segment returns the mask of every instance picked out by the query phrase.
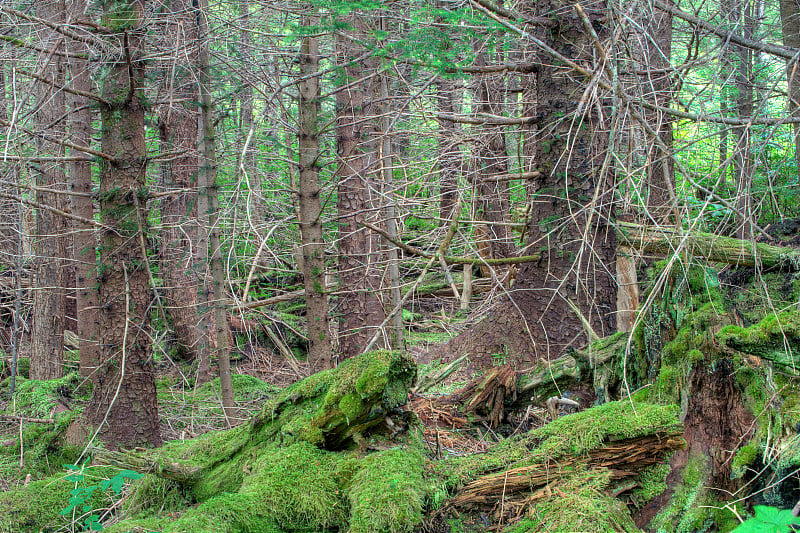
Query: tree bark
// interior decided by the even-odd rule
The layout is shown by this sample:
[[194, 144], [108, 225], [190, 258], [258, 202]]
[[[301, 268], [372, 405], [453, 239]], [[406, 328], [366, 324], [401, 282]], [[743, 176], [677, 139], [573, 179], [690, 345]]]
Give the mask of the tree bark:
[[[528, 253], [541, 252], [541, 259], [522, 265], [510, 293], [485, 320], [441, 348], [447, 354], [469, 354], [474, 364], [492, 364], [491, 354], [504, 353], [522, 360], [553, 359], [571, 347], [582, 345], [590, 336], [588, 326], [600, 337], [614, 332], [617, 289], [614, 279], [616, 245], [613, 230], [608, 226], [613, 210], [613, 173], [602, 167], [609, 134], [603, 131], [598, 108], [607, 105], [602, 100], [583, 107], [583, 116], [573, 117], [578, 104], [574, 95], [583, 93], [583, 81], [568, 75], [548, 57], [539, 59], [542, 66], [537, 75], [534, 100], [540, 125], [533, 157], [541, 175], [536, 179], [529, 226]], [[545, 14], [558, 22], [558, 27], [540, 29], [544, 42], [576, 62], [592, 61], [593, 43], [575, 12], [572, 2], [551, 0], [536, 3], [537, 14]], [[600, 9], [587, 12], [602, 39], [608, 35], [608, 28], [602, 25], [606, 11]]]
[[[318, 77], [313, 75], [319, 70], [319, 46], [317, 38], [304, 35], [301, 44], [299, 77], [303, 80], [299, 85], [300, 96], [298, 130], [299, 155], [298, 184], [298, 212], [301, 237], [302, 270], [304, 283], [309, 346], [308, 356], [313, 371], [334, 367], [333, 361], [329, 320], [328, 298], [325, 289], [325, 253], [321, 219], [322, 209], [320, 194], [319, 172], [320, 168], [319, 133], [320, 86]], [[306, 27], [315, 24], [314, 18], [306, 17], [302, 22]]]
[[[80, 358], [80, 374], [85, 377], [93, 375], [98, 365], [100, 347], [98, 343], [100, 326], [99, 327], [97, 276], [97, 238], [93, 227], [76, 222], [74, 226], [76, 230], [73, 245], [73, 259], [76, 265], [76, 311]], [[91, 194], [93, 188], [92, 179], [92, 164], [88, 161], [75, 161], [71, 163], [70, 186], [72, 191], [79, 194], [71, 196], [72, 211], [82, 219], [93, 220], [95, 211]], [[73, 142], [79, 145], [89, 147], [92, 142], [93, 130], [92, 123], [94, 115], [88, 99], [77, 95], [71, 95], [70, 128]], [[73, 87], [81, 91], [90, 92], [92, 87], [88, 61], [76, 57], [82, 50], [79, 42], [70, 41], [69, 49], [75, 57], [69, 58], [69, 68]], [[70, 7], [70, 16], [73, 20], [84, 16], [88, 6], [88, 0], [72, 0]]]
[[344, 358], [351, 357], [361, 352], [385, 318], [384, 307], [378, 295], [381, 287], [381, 276], [377, 266], [380, 243], [376, 235], [366, 231], [360, 224], [361, 220], [370, 218], [375, 206], [372, 193], [379, 165], [376, 141], [378, 134], [377, 117], [380, 109], [377, 103], [379, 94], [378, 81], [373, 75], [379, 66], [377, 58], [370, 57], [357, 62], [353, 59], [363, 55], [367, 49], [356, 39], [368, 39], [371, 31], [368, 14], [354, 10], [343, 18], [353, 29], [351, 38], [340, 37], [336, 42], [338, 63], [344, 66], [346, 88], [336, 93], [337, 122], [336, 127], [337, 152], [340, 160], [336, 172], [338, 187], [337, 207], [339, 218], [339, 273], [341, 289], [345, 292], [338, 300], [339, 328], [339, 355]]
[[227, 308], [224, 287], [226, 277], [222, 255], [220, 235], [219, 200], [218, 193], [216, 143], [213, 119], [213, 103], [211, 93], [211, 81], [209, 59], [209, 30], [207, 22], [208, 10], [208, 0], [198, 0], [195, 6], [199, 43], [198, 62], [198, 74], [200, 94], [200, 116], [202, 164], [199, 173], [199, 184], [206, 198], [208, 222], [208, 247], [211, 263], [213, 301], [209, 302], [214, 311], [215, 353], [219, 367], [221, 396], [224, 413], [229, 422], [236, 416], [230, 363], [229, 340], [230, 334], [227, 321]]
[[[800, 3], [796, 0], [780, 0], [779, 4], [783, 39], [783, 44], [788, 47], [800, 48]], [[789, 98], [788, 105], [790, 115], [794, 118], [800, 118], [800, 62], [796, 60], [787, 62], [787, 74]], [[798, 172], [800, 174], [800, 122], [793, 125], [794, 130], [795, 156]]]
[[[508, 174], [508, 158], [505, 139], [505, 127], [501, 125], [480, 127], [476, 152], [476, 178], [475, 189], [478, 202], [477, 214], [480, 219], [488, 223], [477, 233], [481, 240], [477, 244], [481, 256], [488, 259], [511, 257], [515, 252], [513, 240], [507, 224], [510, 212], [510, 195], [509, 182], [490, 180], [486, 178]], [[502, 116], [505, 103], [505, 91], [504, 74], [491, 73], [480, 75], [474, 93], [475, 100], [473, 104], [478, 113]], [[481, 51], [475, 62], [477, 66], [485, 66], [488, 60], [486, 51]], [[482, 276], [491, 278], [492, 272], [488, 266], [480, 265]]]
[[[159, 112], [159, 132], [162, 148], [166, 151], [177, 151], [181, 154], [162, 163], [165, 184], [168, 189], [182, 189], [188, 191], [166, 196], [161, 205], [162, 237], [161, 266], [164, 282], [164, 295], [176, 341], [184, 358], [198, 362], [197, 379], [202, 384], [210, 379], [210, 356], [208, 339], [202, 336], [198, 325], [200, 320], [198, 312], [197, 285], [205, 281], [192, 274], [193, 250], [197, 237], [197, 177], [200, 165], [197, 149], [198, 139], [198, 111], [195, 103], [199, 98], [199, 91], [192, 69], [182, 66], [172, 69], [172, 65], [165, 63], [164, 68], [175, 72], [169, 77], [173, 92], [170, 99], [179, 103], [162, 106]], [[187, 51], [188, 60], [197, 63], [197, 26], [193, 17], [191, 3], [184, 0], [172, 0], [170, 7], [174, 23], [180, 26], [177, 30], [179, 37], [178, 47]]]
[[132, 0], [128, 2], [103, 1], [105, 25], [118, 31], [117, 44], [125, 54], [109, 62], [103, 82], [102, 96], [108, 103], [101, 106], [102, 128], [102, 151], [114, 157], [114, 161], [102, 160], [99, 197], [101, 220], [108, 229], [101, 232], [100, 261], [98, 265], [101, 351], [96, 383], [92, 399], [86, 410], [87, 419], [99, 429], [99, 436], [111, 447], [158, 446], [161, 442], [155, 383], [151, 352], [149, 315], [151, 299], [147, 261], [140, 244], [139, 233], [146, 231], [146, 215], [137, 212], [135, 195], [146, 196], [146, 166], [144, 80], [144, 62], [141, 58], [145, 30], [141, 24], [145, 6], [144, 0]]
[[[36, 214], [36, 232], [35, 245], [37, 257], [36, 288], [34, 295], [34, 311], [32, 333], [32, 349], [30, 375], [32, 379], [51, 379], [60, 377], [63, 373], [63, 341], [66, 313], [66, 287], [65, 262], [67, 247], [67, 220], [49, 210], [39, 209]], [[47, 53], [40, 55], [43, 75], [54, 83], [37, 83], [39, 100], [36, 121], [41, 132], [55, 138], [64, 138], [66, 131], [64, 116], [66, 109], [66, 93], [55, 88], [64, 85], [66, 65], [62, 56]], [[43, 162], [35, 170], [37, 186], [58, 190], [65, 189], [66, 179], [63, 162]], [[36, 3], [37, 17], [63, 25], [66, 17], [66, 6], [62, 0], [47, 0]], [[37, 190], [36, 202], [64, 210], [66, 202], [64, 195]], [[37, 141], [39, 153], [61, 158], [65, 153], [63, 145], [41, 139]], [[43, 27], [43, 47], [48, 50], [63, 49], [59, 35], [54, 31]]]

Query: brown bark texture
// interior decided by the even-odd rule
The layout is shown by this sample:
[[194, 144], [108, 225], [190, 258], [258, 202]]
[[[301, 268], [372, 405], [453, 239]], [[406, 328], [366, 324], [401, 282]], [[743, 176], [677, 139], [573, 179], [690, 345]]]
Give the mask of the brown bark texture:
[[[606, 104], [602, 101], [583, 106], [583, 115], [575, 117], [577, 101], [574, 95], [583, 93], [583, 81], [568, 75], [548, 57], [541, 59], [542, 67], [537, 74], [535, 98], [539, 128], [532, 155], [541, 174], [536, 180], [528, 229], [528, 254], [541, 253], [540, 260], [522, 265], [510, 294], [486, 319], [442, 348], [446, 355], [470, 353], [473, 361], [491, 362], [491, 354], [508, 354], [523, 360], [553, 359], [571, 347], [585, 344], [588, 326], [600, 337], [613, 333], [616, 325], [615, 236], [609, 223], [613, 208], [614, 175], [607, 169], [601, 169], [607, 143], [607, 133], [603, 129], [597, 109]], [[537, 2], [536, 10], [558, 21], [558, 27], [540, 29], [542, 39], [562, 54], [579, 62], [592, 61], [593, 44], [574, 11], [574, 3], [554, 0]], [[609, 34], [604, 22], [605, 10], [601, 4], [584, 6], [602, 40]]]
[[141, 88], [144, 84], [144, 63], [141, 59], [144, 30], [140, 24], [145, 5], [143, 0], [134, 0], [121, 5], [109, 2], [104, 4], [106, 23], [119, 25], [126, 30], [124, 40], [120, 37], [118, 45], [125, 50], [130, 62], [121, 57], [109, 65], [103, 81], [102, 95], [109, 102], [101, 108], [102, 126], [102, 151], [113, 156], [115, 161], [102, 161], [99, 199], [102, 222], [109, 228], [101, 232], [100, 261], [98, 267], [99, 287], [101, 356], [93, 397], [86, 411], [89, 422], [99, 427], [99, 436], [111, 447], [157, 446], [161, 443], [151, 347], [149, 317], [151, 298], [146, 258], [140, 245], [138, 233], [146, 230], [146, 216], [137, 212], [135, 195], [144, 195], [146, 162], [145, 129], [144, 125], [145, 107]]
[[[82, 376], [91, 376], [97, 368], [99, 357], [99, 322], [96, 260], [97, 240], [93, 227], [75, 221], [72, 259], [76, 266], [76, 315], [80, 357], [80, 372]], [[90, 161], [73, 161], [70, 167], [70, 187], [72, 191], [79, 194], [70, 197], [72, 212], [84, 219], [94, 220], [94, 207], [92, 198], [86, 195], [92, 193], [92, 167]], [[93, 129], [92, 125], [93, 113], [88, 100], [82, 96], [70, 95], [72, 109], [69, 122], [71, 141], [80, 146], [89, 146], [92, 142]], [[80, 91], [91, 92], [92, 86], [88, 61], [75, 57], [69, 57], [68, 62], [72, 86]], [[74, 19], [82, 16], [87, 8], [87, 0], [73, 0], [70, 5], [70, 16]], [[70, 41], [71, 50], [76, 55], [81, 52], [80, 42]]]
[[[783, 40], [783, 44], [788, 47], [800, 48], [800, 2], [796, 0], [780, 0], [779, 5]], [[787, 73], [789, 97], [788, 105], [791, 116], [796, 118], [800, 116], [800, 63], [796, 60], [787, 62]], [[795, 154], [798, 172], [800, 172], [800, 123], [794, 123]]]
[[200, 97], [192, 66], [197, 60], [196, 46], [197, 30], [190, 3], [184, 0], [174, 0], [170, 6], [174, 19], [178, 24], [177, 34], [182, 46], [188, 47], [190, 64], [173, 65], [169, 63], [162, 66], [172, 74], [164, 77], [170, 81], [172, 94], [163, 96], [175, 102], [159, 108], [159, 135], [165, 152], [177, 151], [181, 154], [162, 163], [165, 186], [170, 190], [188, 190], [164, 197], [161, 205], [162, 237], [161, 261], [164, 283], [163, 291], [179, 352], [185, 359], [198, 361], [198, 382], [205, 382], [210, 379], [209, 342], [198, 326], [199, 320], [197, 294], [197, 286], [205, 280], [197, 278], [192, 268], [194, 244], [197, 240], [197, 176], [200, 165], [197, 149], [198, 139], [198, 113], [196, 103]]
[[377, 139], [379, 131], [378, 118], [380, 109], [379, 94], [379, 80], [373, 75], [378, 67], [378, 60], [374, 57], [353, 61], [367, 51], [358, 41], [368, 38], [372, 30], [369, 15], [355, 10], [343, 18], [350, 26], [353, 39], [341, 37], [337, 41], [337, 60], [344, 65], [344, 88], [336, 93], [336, 138], [339, 163], [336, 173], [338, 184], [337, 208], [339, 217], [339, 271], [340, 285], [344, 294], [338, 299], [339, 333], [339, 356], [347, 358], [361, 353], [385, 317], [385, 311], [378, 293], [381, 287], [381, 275], [377, 264], [380, 258], [380, 243], [378, 237], [361, 226], [360, 220], [370, 220], [376, 206], [372, 192], [380, 169]]
[[[66, 307], [65, 273], [68, 225], [66, 219], [48, 210], [41, 209], [36, 212], [35, 250], [36, 254], [36, 274], [33, 323], [31, 339], [32, 347], [30, 374], [32, 379], [51, 379], [60, 377], [63, 373], [63, 341]], [[59, 91], [51, 84], [41, 82], [37, 84], [39, 101], [36, 116], [37, 127], [44, 133], [55, 138], [63, 138], [65, 134], [65, 121], [61, 119], [66, 111], [66, 100], [64, 91]], [[63, 163], [55, 162], [43, 162], [35, 168], [36, 183], [40, 187], [54, 189], [65, 189], [66, 178]], [[64, 85], [66, 65], [62, 57], [54, 54], [40, 54], [40, 62], [43, 75], [57, 86]], [[66, 17], [66, 6], [62, 0], [46, 0], [36, 4], [37, 15], [41, 18], [62, 25]], [[36, 202], [63, 210], [66, 206], [65, 195], [38, 190], [36, 194]], [[37, 142], [39, 153], [59, 157], [64, 155], [64, 147], [40, 138]], [[52, 30], [42, 29], [44, 49], [63, 49], [59, 36]]]
[[[319, 109], [320, 87], [318, 78], [312, 75], [319, 70], [319, 44], [316, 38], [308, 36], [302, 39], [300, 57], [300, 76], [304, 81], [300, 82], [299, 123], [298, 210], [301, 239], [302, 269], [304, 283], [309, 346], [308, 358], [314, 371], [333, 367], [333, 362], [329, 318], [328, 299], [325, 289], [325, 253], [321, 219], [322, 211], [319, 177]], [[307, 25], [313, 24], [309, 18], [304, 21]]]

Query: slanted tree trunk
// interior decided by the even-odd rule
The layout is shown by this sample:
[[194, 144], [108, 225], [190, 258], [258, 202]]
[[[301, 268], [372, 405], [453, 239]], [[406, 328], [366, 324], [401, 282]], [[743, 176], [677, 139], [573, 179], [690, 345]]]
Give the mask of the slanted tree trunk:
[[345, 16], [343, 21], [353, 27], [352, 36], [339, 38], [336, 42], [338, 63], [344, 65], [344, 82], [348, 87], [336, 93], [337, 120], [336, 135], [339, 162], [336, 172], [338, 184], [337, 208], [339, 216], [339, 278], [343, 293], [338, 300], [339, 330], [339, 352], [341, 357], [351, 357], [363, 351], [386, 316], [379, 295], [381, 276], [378, 266], [380, 243], [377, 235], [364, 229], [359, 222], [372, 219], [373, 198], [372, 191], [379, 165], [376, 141], [378, 134], [377, 118], [380, 108], [378, 104], [379, 84], [374, 74], [379, 65], [377, 58], [371, 56], [356, 62], [355, 58], [364, 55], [366, 50], [359, 40], [370, 38], [370, 19], [367, 13], [355, 11]]
[[[298, 167], [298, 212], [301, 237], [302, 270], [304, 283], [309, 346], [308, 358], [314, 371], [333, 367], [328, 301], [325, 291], [325, 255], [321, 216], [322, 212], [319, 177], [319, 130], [320, 86], [318, 77], [314, 76], [319, 68], [319, 47], [317, 37], [304, 36], [301, 43], [299, 76], [303, 80], [299, 85], [300, 99], [299, 103], [298, 140], [299, 163]], [[315, 24], [314, 18], [306, 17], [302, 22], [306, 27]]]
[[[82, 376], [91, 376], [97, 368], [99, 357], [99, 325], [96, 259], [97, 240], [94, 228], [78, 222], [74, 222], [73, 259], [76, 265], [76, 286], [77, 332], [79, 340], [80, 364], [80, 372]], [[70, 180], [71, 191], [77, 194], [70, 197], [73, 212], [84, 219], [94, 220], [94, 204], [90, 195], [93, 189], [92, 178], [92, 167], [90, 161], [75, 161], [71, 163]], [[71, 109], [69, 125], [73, 143], [87, 147], [91, 146], [93, 131], [92, 123], [93, 113], [89, 100], [81, 96], [70, 95]], [[77, 54], [82, 52], [80, 43], [72, 40], [69, 45], [70, 49], [76, 56], [69, 59], [69, 69], [73, 87], [81, 91], [91, 92], [92, 86], [88, 61], [78, 58]], [[70, 7], [70, 18], [84, 18], [88, 0], [72, 0]]]
[[100, 322], [100, 363], [92, 399], [85, 412], [89, 421], [99, 428], [99, 436], [111, 447], [157, 446], [161, 442], [151, 347], [149, 318], [151, 298], [147, 265], [140, 242], [139, 233], [146, 231], [146, 213], [139, 213], [136, 206], [145, 202], [146, 198], [135, 199], [134, 195], [144, 196], [146, 171], [144, 79], [144, 62], [141, 58], [145, 32], [141, 24], [145, 6], [144, 0], [117, 2], [103, 1], [104, 25], [118, 31], [115, 45], [126, 53], [109, 60], [103, 83], [102, 97], [108, 102], [101, 107], [102, 127], [102, 152], [113, 157], [114, 161], [102, 160], [101, 168], [99, 202], [102, 222], [109, 228], [101, 231], [100, 262], [98, 266]]
[[[36, 215], [36, 230], [35, 247], [37, 260], [32, 337], [32, 349], [30, 374], [32, 379], [50, 379], [60, 377], [63, 372], [63, 340], [66, 309], [66, 282], [65, 267], [67, 228], [66, 219], [48, 210], [40, 209]], [[39, 100], [36, 121], [41, 132], [58, 139], [65, 137], [65, 122], [62, 118], [66, 110], [65, 92], [55, 89], [64, 85], [66, 65], [62, 56], [43, 52], [40, 56], [42, 72], [54, 85], [42, 82], [37, 83]], [[42, 162], [40, 166], [34, 167], [37, 185], [43, 188], [65, 190], [66, 179], [63, 163], [57, 162]], [[37, 16], [57, 24], [64, 24], [67, 7], [62, 0], [47, 0], [36, 3]], [[63, 210], [66, 205], [66, 195], [38, 190], [35, 198], [40, 203]], [[60, 35], [48, 28], [42, 28], [42, 47], [48, 51], [63, 50]], [[40, 139], [37, 144], [40, 153], [57, 157], [64, 156], [64, 146]]]
[[[615, 241], [613, 231], [608, 226], [613, 208], [613, 174], [602, 166], [607, 139], [597, 108], [606, 104], [602, 101], [583, 106], [583, 116], [575, 117], [577, 102], [573, 95], [582, 93], [583, 81], [568, 75], [549, 56], [540, 60], [542, 66], [537, 75], [535, 100], [540, 124], [534, 156], [540, 176], [535, 183], [536, 190], [528, 228], [530, 252], [542, 252], [539, 262], [523, 264], [508, 297], [482, 322], [441, 348], [445, 353], [470, 354], [471, 360], [490, 364], [492, 354], [505, 353], [522, 359], [555, 358], [569, 348], [583, 344], [593, 333], [603, 337], [614, 331], [617, 289], [613, 276], [615, 265]], [[592, 61], [592, 42], [574, 12], [574, 4], [563, 0], [550, 0], [536, 3], [537, 13], [559, 22], [558, 26], [541, 30], [547, 44], [579, 63]], [[592, 10], [587, 15], [597, 22], [597, 32], [602, 40], [608, 33], [603, 10]]]
[[[159, 112], [159, 131], [162, 149], [166, 152], [177, 151], [179, 155], [162, 162], [165, 186], [172, 190], [185, 190], [165, 197], [161, 205], [162, 237], [161, 261], [164, 283], [164, 295], [177, 343], [184, 358], [198, 362], [197, 380], [202, 383], [210, 379], [209, 343], [198, 327], [199, 320], [196, 284], [205, 282], [193, 275], [192, 266], [194, 245], [197, 235], [197, 177], [200, 165], [197, 152], [198, 136], [198, 113], [196, 103], [200, 97], [195, 76], [191, 69], [183, 66], [173, 69], [169, 63], [165, 68], [175, 73], [169, 79], [173, 89], [174, 104], [162, 106]], [[176, 32], [179, 48], [187, 50], [189, 60], [197, 62], [197, 29], [190, 2], [183, 0], [173, 0], [170, 7], [175, 25], [166, 26]]]

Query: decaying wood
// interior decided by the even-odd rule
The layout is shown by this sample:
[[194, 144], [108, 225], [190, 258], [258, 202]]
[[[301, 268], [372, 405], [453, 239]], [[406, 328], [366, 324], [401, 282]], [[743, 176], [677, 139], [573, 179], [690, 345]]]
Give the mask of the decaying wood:
[[653, 227], [618, 221], [616, 231], [618, 243], [650, 253], [663, 254], [671, 254], [679, 250], [685, 250], [690, 254], [697, 257], [703, 257], [712, 262], [728, 263], [733, 265], [754, 267], [758, 265], [767, 270], [800, 271], [800, 250], [726, 237], [705, 232], [695, 231], [688, 233], [679, 228], [669, 227]]
[[603, 467], [611, 470], [614, 478], [627, 478], [637, 475], [646, 467], [661, 462], [667, 454], [684, 447], [685, 443], [678, 432], [654, 434], [607, 444], [590, 452], [585, 457], [569, 457], [563, 460], [530, 465], [494, 473], [482, 476], [465, 485], [448, 504], [458, 509], [478, 509], [495, 506], [499, 493], [511, 498], [516, 493], [530, 493], [553, 482], [566, 475], [574, 473], [576, 466], [583, 465], [589, 468]]

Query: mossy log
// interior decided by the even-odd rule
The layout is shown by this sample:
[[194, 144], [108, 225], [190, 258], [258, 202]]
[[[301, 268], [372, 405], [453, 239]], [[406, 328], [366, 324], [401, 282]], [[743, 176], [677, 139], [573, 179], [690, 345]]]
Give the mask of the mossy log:
[[721, 236], [711, 233], [694, 231], [687, 234], [684, 230], [670, 227], [653, 227], [618, 221], [616, 230], [618, 244], [657, 254], [671, 254], [680, 248], [695, 256], [703, 257], [712, 262], [726, 263], [732, 265], [753, 267], [759, 265], [766, 270], [800, 271], [800, 250]]
[[261, 443], [290, 444], [299, 441], [307, 442], [323, 449], [335, 451], [351, 446], [373, 432], [391, 433], [393, 429], [404, 425], [402, 420], [392, 420], [393, 416], [401, 414], [396, 408], [405, 404], [408, 393], [416, 378], [416, 365], [406, 353], [391, 351], [376, 351], [345, 361], [337, 368], [317, 373], [283, 390], [274, 398], [268, 401], [249, 423], [226, 432], [214, 433], [186, 443], [170, 444], [157, 450], [112, 452], [100, 449], [95, 450], [96, 456], [115, 465], [185, 483], [193, 483], [202, 478], [211, 470], [231, 459], [245, 448]]
[[[546, 502], [556, 500], [568, 503], [570, 496], [561, 490], [573, 484], [596, 478], [603, 478], [602, 489], [615, 480], [626, 480], [623, 489], [627, 491], [649, 484], [653, 467], [663, 464], [669, 454], [685, 446], [683, 439], [678, 407], [621, 401], [608, 403], [574, 414], [565, 416], [524, 435], [507, 439], [483, 454], [447, 459], [435, 466], [435, 472], [443, 484], [451, 489], [454, 495], [444, 503], [438, 514], [494, 511], [496, 520], [507, 523], [525, 516], [547, 515]], [[615, 514], [620, 512], [619, 500], [605, 496], [598, 491], [589, 498], [595, 500], [607, 499]], [[597, 516], [598, 525], [579, 529], [583, 531], [616, 531]], [[559, 512], [583, 513], [582, 509], [568, 509], [561, 505]], [[633, 524], [628, 510], [623, 509], [624, 521]], [[530, 530], [543, 531], [553, 529], [538, 527]], [[615, 489], [613, 495], [619, 495], [623, 490]], [[662, 468], [662, 482], [667, 472]], [[561, 528], [557, 531], [577, 530]]]

